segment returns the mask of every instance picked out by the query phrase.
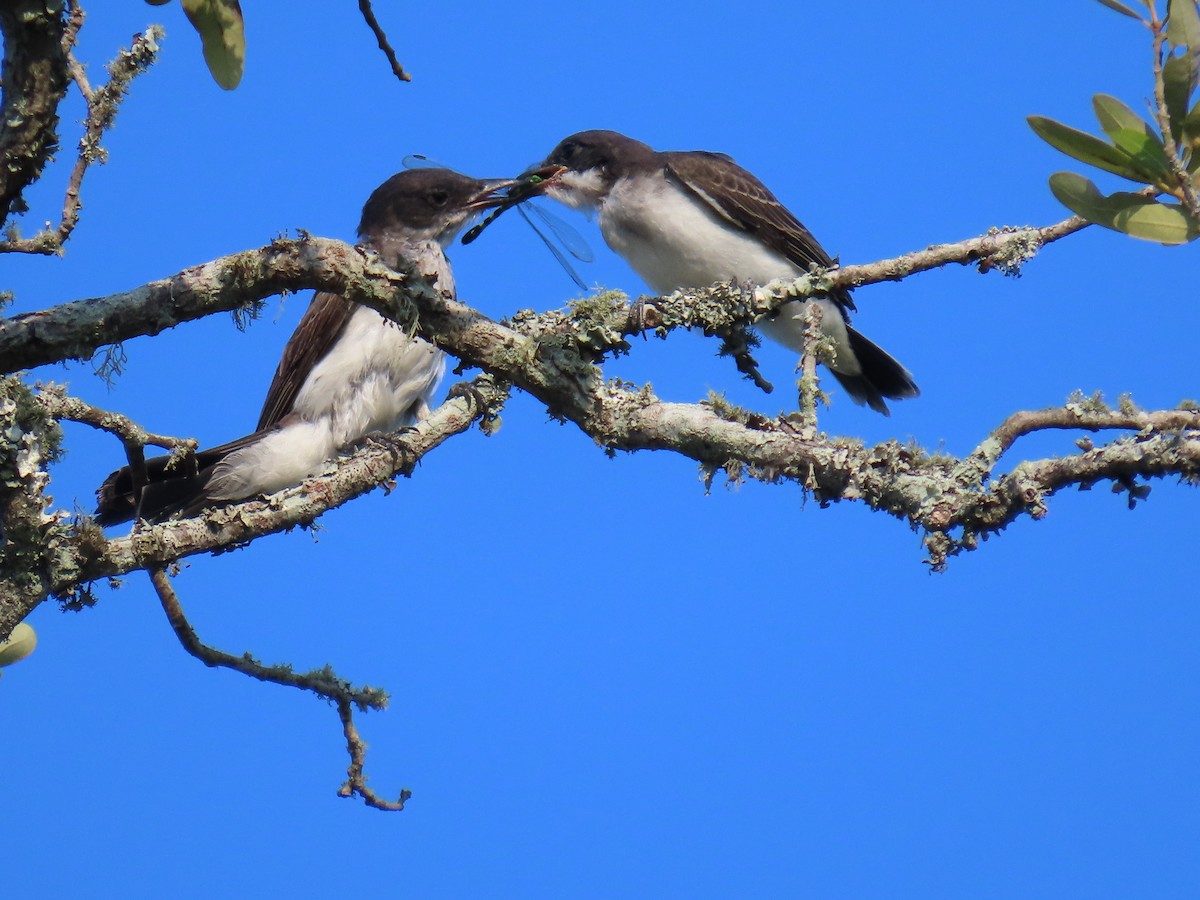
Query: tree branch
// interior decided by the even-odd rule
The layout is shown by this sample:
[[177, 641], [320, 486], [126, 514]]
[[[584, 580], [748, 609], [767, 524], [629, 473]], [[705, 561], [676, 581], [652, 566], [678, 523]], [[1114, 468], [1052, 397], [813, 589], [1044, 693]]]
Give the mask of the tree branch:
[[[977, 483], [988, 477], [998, 460], [1021, 437], [1042, 430], [1079, 430], [1094, 431], [1120, 429], [1148, 433], [1158, 432], [1167, 433], [1200, 429], [1200, 415], [1192, 404], [1178, 409], [1153, 412], [1140, 411], [1126, 398], [1122, 398], [1118, 410], [1109, 409], [1099, 395], [1088, 398], [1079, 393], [1069, 399], [1065, 406], [1034, 411], [1020, 411], [1011, 415], [963, 461], [960, 478]], [[1093, 448], [1089, 438], [1077, 442], [1085, 451]]]
[[[106, 341], [147, 333], [221, 309], [239, 309], [281, 289], [305, 286], [340, 293], [406, 324], [417, 321], [421, 335], [498, 380], [478, 379], [474, 391], [458, 393], [413, 430], [369, 442], [340, 463], [336, 471], [271, 497], [217, 508], [199, 518], [136, 529], [128, 537], [106, 540], [97, 527], [84, 521], [72, 529], [59, 516], [51, 527], [53, 552], [38, 554], [33, 582], [0, 581], [0, 635], [46, 594], [73, 596], [90, 580], [165, 564], [184, 556], [236, 546], [260, 536], [309, 523], [323, 512], [412, 469], [416, 460], [502, 403], [509, 383], [535, 396], [553, 416], [573, 422], [606, 450], [670, 450], [696, 460], [709, 478], [722, 469], [732, 478], [794, 481], [823, 503], [856, 499], [925, 531], [930, 564], [940, 570], [950, 557], [1023, 514], [1045, 515], [1045, 498], [1067, 484], [1089, 485], [1105, 478], [1127, 487], [1136, 479], [1177, 475], [1193, 481], [1200, 470], [1200, 425], [1193, 410], [1138, 413], [1129, 404], [1114, 412], [1091, 400], [1085, 410], [1077, 397], [1060, 410], [1016, 414], [963, 461], [890, 441], [869, 447], [854, 439], [820, 435], [813, 420], [797, 431], [794, 417], [772, 418], [737, 409], [717, 398], [700, 405], [662, 402], [649, 388], [605, 381], [596, 363], [607, 353], [626, 348], [624, 337], [645, 325], [664, 333], [676, 327], [719, 328], [744, 325], [786, 301], [841, 286], [891, 279], [951, 262], [978, 262], [985, 268], [1017, 266], [1038, 245], [1076, 231], [1083, 223], [1069, 220], [1049, 228], [1006, 231], [865, 266], [852, 266], [762, 288], [742, 289], [728, 284], [631, 305], [616, 291], [577, 301], [567, 312], [523, 313], [508, 322], [495, 322], [467, 305], [445, 299], [422, 280], [390, 271], [371, 254], [340, 243], [303, 236], [214, 261], [121, 295], [78, 302], [0, 322], [0, 356], [11, 369], [91, 351]], [[998, 460], [1022, 433], [1058, 427], [1138, 429], [1138, 434], [1064, 458], [1023, 463], [999, 478], [992, 473]], [[75, 414], [79, 410], [53, 398], [40, 414]], [[84, 410], [80, 417], [93, 419], [103, 411]], [[135, 434], [123, 422], [110, 430]]]
[[[1194, 219], [1200, 219], [1200, 201], [1173, 134], [1166, 99], [1166, 89], [1164, 77], [1164, 54], [1168, 51], [1166, 23], [1159, 19], [1155, 3], [1149, 6], [1150, 20], [1148, 24], [1152, 33], [1152, 65], [1154, 88], [1154, 115], [1162, 136], [1163, 152], [1173, 175], [1172, 184], [1162, 186], [1175, 188], [1170, 193], [1178, 198]], [[1185, 53], [1200, 53], [1200, 47], [1185, 47]]]
[[67, 183], [60, 222], [56, 228], [48, 228], [28, 238], [20, 238], [11, 232], [7, 240], [0, 241], [0, 253], [15, 252], [50, 254], [59, 253], [77, 225], [82, 205], [80, 191], [84, 176], [92, 164], [106, 162], [106, 152], [101, 145], [102, 137], [114, 124], [119, 107], [133, 79], [145, 71], [156, 61], [161, 30], [156, 27], [149, 28], [144, 35], [135, 35], [131, 49], [121, 51], [108, 67], [109, 80], [99, 89], [92, 88], [81, 65], [75, 60], [72, 50], [75, 36], [83, 22], [84, 15], [77, 3], [72, 1], [70, 23], [63, 39], [63, 49], [66, 67], [84, 98], [88, 110], [79, 144], [77, 157]]
[[818, 404], [827, 403], [827, 396], [820, 390], [817, 362], [828, 362], [830, 342], [824, 339], [821, 327], [823, 313], [820, 304], [810, 302], [805, 306], [804, 352], [800, 361], [801, 375], [799, 382], [799, 408], [802, 432], [806, 437], [815, 437], [817, 432]]
[[[295, 239], [281, 238], [264, 247], [230, 255], [122, 293], [70, 302], [44, 310], [0, 319], [0, 374], [65, 360], [90, 358], [99, 348], [143, 335], [153, 335], [179, 324], [219, 312], [255, 310], [255, 305], [268, 296], [307, 288], [332, 292], [369, 306], [405, 325], [412, 325], [416, 311], [410, 304], [425, 305], [435, 294], [423, 281], [390, 270], [371, 252], [336, 241], [304, 235]], [[575, 324], [590, 322], [588, 341], [598, 352], [625, 348], [623, 337], [649, 327], [662, 335], [678, 327], [700, 327], [710, 334], [755, 321], [789, 300], [814, 296], [838, 287], [856, 287], [905, 277], [954, 263], [1012, 271], [1033, 256], [1039, 248], [1088, 226], [1081, 218], [1073, 217], [1048, 227], [994, 230], [986, 235], [869, 264], [847, 266], [757, 288], [744, 288], [730, 284], [680, 292], [653, 300], [649, 306], [627, 304], [615, 291], [575, 303]], [[534, 329], [573, 327], [558, 320], [550, 324], [534, 323]], [[550, 322], [550, 313], [539, 321]]]
[[37, 399], [51, 418], [78, 422], [112, 434], [120, 439], [123, 445], [140, 447], [155, 446], [172, 451], [195, 451], [199, 443], [193, 438], [179, 438], [148, 432], [131, 419], [121, 414], [101, 409], [67, 394], [64, 386], [51, 383], [39, 386]]
[[[85, 586], [89, 582], [170, 563], [187, 556], [238, 547], [256, 538], [310, 524], [324, 512], [381, 486], [389, 489], [396, 475], [410, 475], [421, 458], [446, 440], [469, 429], [477, 420], [486, 433], [507, 396], [507, 389], [484, 375], [474, 380], [471, 391], [458, 391], [422, 422], [400, 433], [371, 438], [337, 463], [334, 472], [310, 478], [297, 487], [268, 497], [215, 508], [199, 517], [134, 529], [128, 536], [108, 540], [100, 528], [87, 519], [70, 524], [67, 512], [45, 513], [45, 431], [57, 427], [37, 400], [0, 402], [0, 434], [16, 427], [26, 435], [11, 450], [10, 462], [0, 458], [0, 476], [19, 469], [30, 474], [13, 489], [0, 488], [6, 541], [0, 544], [0, 640], [44, 598], [55, 594], [78, 606], [89, 602]], [[0, 383], [14, 390], [22, 386], [12, 378]], [[18, 425], [17, 408], [28, 410]], [[38, 452], [31, 459], [29, 446]]]
[[131, 472], [135, 495], [139, 492], [149, 481], [144, 452], [144, 446], [151, 445], [167, 448], [176, 458], [167, 467], [175, 465], [198, 448], [198, 442], [193, 438], [182, 439], [150, 433], [125, 416], [98, 408], [66, 394], [64, 387], [50, 383], [39, 388], [37, 399], [50, 417], [57, 420], [75, 421], [112, 434], [121, 440]]
[[3, 87], [0, 97], [0, 224], [7, 223], [11, 214], [27, 210], [22, 196], [26, 188], [39, 178], [46, 163], [58, 148], [58, 105], [65, 95], [69, 83], [68, 70], [62, 43], [66, 25], [61, 10], [38, 0], [15, 0], [0, 5], [0, 30], [3, 34], [4, 56], [0, 77]]
[[187, 618], [165, 570], [155, 566], [147, 571], [169, 623], [185, 651], [210, 667], [228, 668], [260, 681], [308, 691], [335, 704], [342, 724], [351, 761], [348, 767], [348, 778], [338, 792], [342, 796], [360, 795], [367, 805], [383, 810], [402, 810], [412, 791], [402, 790], [399, 801], [386, 801], [367, 788], [364, 772], [365, 745], [359, 737], [353, 721], [353, 710], [356, 705], [361, 711], [386, 709], [388, 698], [386, 692], [369, 687], [357, 688], [338, 676], [329, 666], [306, 673], [295, 673], [289, 665], [265, 666], [248, 653], [236, 656], [209, 646], [200, 641]]
[[366, 23], [375, 35], [379, 49], [384, 53], [394, 75], [402, 82], [411, 82], [411, 77], [403, 68], [399, 62], [383, 30], [374, 14], [370, 0], [359, 0], [360, 11]]
[[142, 335], [153, 335], [179, 324], [219, 312], [256, 312], [256, 304], [271, 295], [308, 288], [344, 294], [352, 299], [391, 312], [393, 306], [404, 310], [404, 295], [395, 290], [406, 283], [406, 277], [383, 266], [374, 254], [341, 242], [305, 236], [295, 239], [279, 239], [264, 247], [230, 255], [122, 293], [70, 302], [44, 310], [0, 319], [0, 372], [9, 373], [67, 359], [89, 359], [99, 348]]

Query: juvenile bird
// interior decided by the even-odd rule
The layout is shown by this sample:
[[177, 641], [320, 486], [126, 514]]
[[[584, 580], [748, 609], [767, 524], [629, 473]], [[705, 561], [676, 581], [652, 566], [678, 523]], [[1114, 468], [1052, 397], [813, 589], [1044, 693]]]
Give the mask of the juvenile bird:
[[[96, 521], [109, 526], [135, 517], [156, 521], [177, 513], [193, 515], [205, 506], [272, 493], [300, 483], [345, 447], [374, 432], [391, 431], [424, 417], [445, 369], [445, 353], [419, 337], [413, 337], [374, 310], [330, 293], [317, 292], [286, 346], [265, 399], [256, 431], [228, 443], [197, 452], [192, 459], [168, 470], [166, 455], [147, 460], [148, 483], [137, 497], [129, 467], [113, 472], [99, 488]], [[446, 297], [454, 298], [454, 280], [444, 250], [477, 212], [503, 202], [500, 192], [512, 181], [480, 181], [446, 169], [430, 168], [399, 172], [376, 189], [365, 204], [358, 230], [360, 244], [377, 252], [389, 268], [412, 267]]]

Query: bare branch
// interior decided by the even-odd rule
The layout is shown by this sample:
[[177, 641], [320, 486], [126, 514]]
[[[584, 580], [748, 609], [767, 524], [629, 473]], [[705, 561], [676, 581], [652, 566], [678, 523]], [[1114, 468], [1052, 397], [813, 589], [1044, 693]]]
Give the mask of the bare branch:
[[[135, 529], [128, 537], [107, 540], [93, 524], [59, 529], [55, 553], [41, 557], [36, 579], [24, 588], [0, 580], [0, 613], [11, 595], [22, 609], [49, 593], [69, 595], [89, 580], [168, 563], [184, 556], [233, 546], [308, 522], [325, 511], [410, 470], [417, 459], [503, 402], [508, 383], [535, 396], [554, 417], [571, 421], [604, 448], [669, 450], [692, 458], [710, 475], [722, 469], [734, 476], [794, 481], [823, 503], [855, 499], [924, 530], [933, 567], [1024, 514], [1045, 515], [1045, 498], [1065, 485], [1177, 475], [1194, 480], [1200, 470], [1200, 434], [1191, 415], [1169, 413], [1078, 416], [1077, 403], [1027, 419], [1011, 419], [967, 460], [938, 456], [892, 441], [869, 447], [854, 439], [818, 436], [813, 422], [797, 430], [794, 415], [778, 420], [736, 409], [718, 398], [704, 406], [661, 402], [649, 388], [605, 381], [596, 363], [607, 353], [628, 348], [623, 337], [645, 324], [661, 332], [700, 325], [709, 331], [744, 324], [797, 297], [827, 292], [832, 285], [885, 280], [952, 261], [1011, 266], [1037, 245], [1083, 227], [1074, 219], [1054, 226], [994, 234], [874, 264], [811, 274], [795, 282], [744, 290], [728, 284], [674, 295], [631, 307], [618, 292], [603, 293], [576, 303], [567, 312], [523, 313], [506, 323], [495, 322], [467, 305], [445, 299], [422, 280], [387, 270], [372, 254], [331, 241], [302, 237], [215, 261], [123, 295], [70, 304], [0, 322], [0, 355], [13, 367], [59, 358], [65, 348], [90, 347], [256, 300], [272, 292], [306, 285], [339, 293], [406, 324], [415, 322], [422, 336], [502, 383], [481, 378], [473, 391], [459, 392], [413, 430], [366, 443], [330, 474], [274, 496], [211, 510], [200, 518]], [[1076, 427], [1138, 427], [1139, 433], [1066, 458], [1023, 463], [1005, 476], [993, 477], [994, 464], [1020, 433], [1074, 422]]]
[[376, 38], [380, 50], [384, 52], [393, 73], [399, 80], [406, 83], [411, 81], [411, 76], [403, 69], [387, 39], [386, 35], [375, 17], [370, 0], [359, 0], [359, 7], [364, 19]]
[[470, 390], [460, 390], [416, 426], [399, 433], [366, 439], [362, 446], [335, 464], [333, 473], [312, 477], [299, 486], [268, 497], [215, 508], [195, 518], [136, 528], [127, 536], [108, 540], [101, 529], [88, 519], [70, 524], [66, 512], [45, 513], [46, 449], [31, 458], [29, 448], [49, 446], [41, 431], [56, 425], [35, 399], [21, 400], [17, 379], [3, 379], [0, 384], [18, 394], [18, 402], [0, 401], [0, 433], [8, 434], [15, 427], [25, 435], [18, 443], [0, 442], [0, 446], [12, 459], [0, 458], [0, 471], [18, 468], [29, 473], [21, 490], [0, 493], [8, 541], [0, 543], [0, 640], [49, 594], [75, 600], [88, 582], [137, 570], [165, 565], [187, 556], [239, 546], [259, 537], [310, 524], [323, 513], [380, 486], [390, 489], [396, 475], [409, 475], [424, 455], [478, 421], [485, 430], [507, 397], [507, 388], [482, 375], [473, 382]]
[[[1139, 433], [1071, 456], [1022, 463], [1006, 475], [989, 478], [984, 463], [973, 468], [951, 457], [933, 456], [891, 440], [871, 447], [852, 439], [798, 435], [789, 419], [770, 419], [730, 408], [661, 402], [647, 389], [597, 381], [587, 393], [586, 411], [573, 402], [554, 407], [606, 448], [670, 450], [694, 458], [708, 472], [722, 470], [770, 482], [790, 479], [823, 503], [856, 499], [925, 531], [930, 564], [940, 570], [954, 553], [973, 548], [979, 536], [997, 532], [1021, 515], [1045, 516], [1045, 499], [1068, 484], [1089, 485], [1106, 478], [1127, 486], [1133, 479], [1177, 475], [1193, 481], [1200, 478], [1200, 435], [1194, 411], [1135, 414], [1124, 412], [1075, 419], [1089, 426], [1141, 428]], [[334, 475], [311, 479], [299, 488], [269, 498], [215, 509], [202, 517], [135, 530], [130, 536], [75, 549], [68, 565], [61, 562], [69, 554], [61, 548], [55, 558], [68, 578], [45, 575], [51, 590], [62, 594], [78, 582], [160, 564], [186, 555], [233, 546], [268, 533], [311, 521], [315, 515], [387, 480], [391, 472], [411, 471], [411, 460], [450, 434], [466, 429], [476, 412], [470, 392], [461, 392], [410, 433], [389, 437], [385, 446], [364, 448], [342, 464]], [[1076, 413], [1067, 408], [1030, 415], [1018, 427], [1007, 421], [995, 440], [1012, 443], [1007, 434], [1060, 426]], [[496, 389], [484, 381], [475, 385], [486, 396]]]
[[139, 495], [149, 479], [144, 452], [145, 445], [154, 445], [170, 450], [175, 458], [167, 467], [174, 466], [198, 449], [198, 442], [193, 438], [184, 439], [154, 434], [145, 430], [125, 416], [98, 408], [66, 394], [64, 387], [52, 383], [39, 387], [37, 398], [50, 417], [59, 420], [75, 421], [113, 434], [121, 440], [130, 469], [134, 495]]
[[55, 419], [73, 421], [110, 433], [119, 438], [124, 445], [133, 445], [140, 447], [151, 445], [173, 451], [180, 450], [187, 451], [196, 449], [199, 443], [193, 438], [179, 438], [157, 434], [147, 431], [126, 416], [99, 408], [66, 394], [64, 386], [51, 383], [39, 385], [37, 397], [49, 416]]
[[[142, 335], [154, 335], [169, 327], [207, 315], [246, 308], [274, 294], [308, 288], [333, 292], [371, 307], [407, 326], [416, 316], [409, 304], [433, 301], [431, 289], [421, 281], [387, 269], [373, 253], [332, 240], [303, 235], [297, 239], [278, 239], [267, 246], [227, 256], [123, 293], [77, 301], [0, 320], [0, 372], [13, 372], [67, 359], [87, 359], [101, 347]], [[592, 324], [588, 339], [597, 353], [625, 347], [623, 337], [638, 331], [642, 322], [662, 335], [677, 327], [701, 327], [711, 334], [758, 320], [789, 300], [823, 294], [836, 287], [852, 287], [893, 280], [953, 263], [978, 263], [983, 270], [998, 268], [1008, 271], [1030, 258], [1042, 246], [1087, 227], [1083, 219], [1073, 217], [1050, 227], [1000, 230], [954, 244], [939, 245], [892, 259], [805, 275], [795, 281], [750, 289], [728, 284], [674, 293], [643, 308], [624, 303], [585, 301], [580, 314]], [[607, 344], [595, 342], [599, 333], [611, 335]]]
[[405, 284], [405, 277], [382, 265], [374, 254], [337, 241], [307, 237], [278, 240], [263, 248], [230, 255], [127, 292], [73, 302], [0, 320], [0, 366], [6, 373], [68, 359], [88, 359], [101, 347], [142, 335], [154, 335], [170, 327], [211, 314], [251, 308], [262, 299], [278, 293], [307, 288], [332, 291], [379, 308], [403, 307], [403, 296], [393, 301], [396, 288]]
[[942, 267], [954, 263], [965, 265], [976, 264], [983, 273], [996, 268], [1007, 274], [1015, 273], [1043, 247], [1088, 227], [1090, 223], [1076, 215], [1052, 225], [1040, 227], [1008, 227], [991, 229], [986, 235], [954, 243], [936, 245], [892, 259], [864, 265], [852, 265], [833, 270], [825, 277], [829, 286], [851, 288], [886, 281], [898, 281], [916, 273]]
[[821, 327], [823, 314], [820, 304], [810, 301], [805, 308], [804, 351], [801, 361], [801, 377], [799, 381], [799, 408], [803, 434], [808, 437], [815, 437], [817, 432], [818, 404], [827, 399], [820, 389], [817, 365], [819, 361], [826, 362], [827, 353], [822, 354], [823, 333]]
[[389, 810], [402, 810], [411, 792], [405, 789], [397, 802], [383, 800], [368, 789], [363, 771], [365, 756], [365, 745], [358, 736], [353, 720], [353, 710], [356, 705], [362, 711], [386, 709], [388, 698], [385, 692], [371, 687], [355, 688], [328, 667], [306, 673], [295, 673], [289, 665], [265, 666], [247, 653], [238, 657], [202, 643], [187, 618], [165, 570], [154, 566], [148, 573], [168, 621], [185, 651], [210, 667], [228, 668], [260, 681], [308, 691], [335, 704], [342, 724], [351, 761], [348, 767], [348, 780], [338, 792], [343, 796], [360, 795], [370, 807]]
[[[1200, 412], [1192, 408], [1147, 412], [1139, 410], [1128, 401], [1123, 401], [1117, 410], [1109, 409], [1099, 396], [1085, 398], [1081, 395], [1070, 399], [1065, 406], [1034, 411], [1019, 411], [1010, 416], [962, 462], [959, 477], [968, 481], [979, 482], [989, 475], [1000, 458], [1021, 437], [1042, 430], [1085, 430], [1091, 432], [1120, 429], [1148, 433], [1169, 433], [1200, 429]], [[1093, 448], [1086, 439], [1079, 444], [1085, 451]]]
[[77, 43], [78, 34], [86, 20], [86, 14], [77, 0], [68, 0], [67, 8], [68, 14], [61, 42], [61, 49], [66, 58], [71, 77], [86, 99], [90, 97], [92, 90], [82, 65], [74, 58], [73, 51]]
[[88, 110], [76, 160], [67, 183], [62, 214], [58, 226], [23, 239], [12, 235], [0, 243], [0, 252], [16, 252], [48, 254], [59, 253], [77, 225], [81, 208], [80, 191], [84, 176], [92, 164], [106, 162], [106, 153], [101, 145], [102, 136], [113, 126], [121, 102], [133, 79], [151, 66], [156, 61], [161, 31], [155, 27], [148, 29], [145, 35], [136, 35], [130, 50], [122, 50], [108, 67], [109, 79], [100, 89], [92, 88], [82, 67], [74, 57], [72, 47], [75, 36], [83, 22], [84, 14], [76, 3], [72, 3], [68, 27], [62, 41], [66, 67], [85, 100]]
[[342, 723], [348, 751], [351, 761], [347, 771], [347, 781], [338, 789], [338, 795], [343, 797], [360, 796], [367, 806], [386, 811], [401, 811], [412, 794], [411, 790], [402, 788], [398, 801], [388, 801], [380, 797], [365, 784], [367, 780], [364, 773], [366, 744], [359, 738], [352, 716], [352, 708], [349, 700], [343, 698], [337, 700], [338, 713]]

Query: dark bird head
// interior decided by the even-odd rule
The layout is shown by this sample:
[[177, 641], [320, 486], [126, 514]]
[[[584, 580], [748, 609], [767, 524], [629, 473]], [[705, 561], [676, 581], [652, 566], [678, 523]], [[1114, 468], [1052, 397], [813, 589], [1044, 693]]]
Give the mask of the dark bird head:
[[656, 153], [649, 146], [614, 131], [594, 130], [577, 133], [563, 140], [544, 161], [528, 169], [507, 185], [506, 199], [490, 204], [498, 208], [463, 238], [463, 244], [470, 243], [503, 212], [534, 197], [547, 195], [565, 204], [590, 213], [607, 197], [617, 179], [640, 169], [652, 170], [656, 163]]
[[544, 182], [543, 191], [566, 204], [584, 209], [594, 208], [607, 196], [616, 180], [644, 169], [648, 170], [654, 168], [656, 153], [648, 145], [611, 130], [592, 130], [574, 134], [560, 142], [542, 164], [543, 167], [562, 167], [560, 173]]
[[407, 241], [435, 241], [446, 248], [466, 223], [481, 211], [505, 203], [505, 198], [497, 194], [514, 185], [513, 180], [484, 180], [474, 179], [445, 168], [424, 168], [403, 171], [391, 177], [373, 192], [364, 207], [358, 230], [359, 239], [369, 243], [378, 243], [382, 237], [397, 237], [399, 231]]

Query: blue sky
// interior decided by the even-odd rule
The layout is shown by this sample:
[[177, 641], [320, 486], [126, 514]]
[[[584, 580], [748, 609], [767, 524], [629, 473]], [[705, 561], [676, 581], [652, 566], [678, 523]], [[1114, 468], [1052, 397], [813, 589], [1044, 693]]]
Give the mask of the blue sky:
[[[8, 852], [5, 883], [15, 896], [407, 895], [412, 896], [1193, 897], [1200, 891], [1200, 657], [1194, 562], [1195, 492], [1165, 481], [1133, 512], [1105, 487], [1053, 497], [1044, 522], [1021, 521], [940, 576], [927, 573], [918, 535], [854, 504], [820, 510], [791, 486], [702, 487], [693, 463], [661, 453], [605, 457], [583, 436], [518, 395], [496, 436], [464, 435], [426, 458], [413, 478], [327, 515], [320, 533], [277, 536], [223, 557], [191, 559], [175, 585], [202, 639], [304, 669], [331, 662], [343, 676], [392, 690], [390, 711], [360, 718], [375, 790], [414, 793], [405, 813], [380, 814], [334, 796], [346, 763], [335, 713], [310, 697], [205, 668], [178, 648], [143, 574], [80, 615], [38, 609], [39, 650], [0, 679]], [[107, 144], [112, 158], [85, 182], [83, 219], [65, 259], [3, 259], [18, 311], [121, 290], [297, 229], [350, 240], [365, 196], [416, 152], [482, 177], [515, 173], [577, 129], [614, 127], [664, 149], [722, 149], [761, 177], [843, 262], [866, 262], [1009, 224], [1046, 224], [1064, 217], [1045, 179], [1068, 164], [1026, 127], [1032, 112], [1091, 129], [1090, 95], [1107, 91], [1138, 107], [1150, 93], [1148, 42], [1136, 25], [1092, 2], [965, 6], [959, 3], [751, 4], [614, 3], [530, 5], [515, 13], [472, 2], [378, 7], [413, 84], [396, 83], [351, 3], [285, 15], [247, 5], [247, 75], [233, 94], [214, 87], [179, 5], [94, 4], [81, 49], [93, 70], [152, 20], [167, 24], [162, 61], [137, 83]], [[1047, 249], [1017, 280], [958, 267], [856, 292], [858, 326], [912, 369], [924, 393], [884, 419], [836, 394], [822, 427], [872, 441], [895, 437], [966, 453], [1012, 410], [1058, 404], [1075, 388], [1163, 408], [1197, 395], [1195, 246], [1167, 250], [1093, 229]], [[223, 316], [126, 344], [127, 370], [109, 389], [82, 364], [36, 372], [158, 431], [219, 442], [250, 430], [280, 351], [308, 299], [290, 295], [242, 334]], [[461, 298], [495, 316], [562, 305], [576, 290], [515, 215], [453, 255]], [[792, 358], [771, 346], [759, 358], [777, 393], [759, 394], [698, 334], [642, 343], [606, 371], [689, 402], [715, 389], [768, 414], [789, 407]], [[53, 490], [60, 504], [90, 508], [93, 488], [123, 457], [115, 441], [72, 427]], [[574, 218], [598, 256], [584, 278], [635, 293], [644, 288], [584, 218]], [[30, 224], [58, 215], [62, 170], [31, 191]], [[1016, 454], [1068, 452], [1070, 434], [1024, 441]]]

